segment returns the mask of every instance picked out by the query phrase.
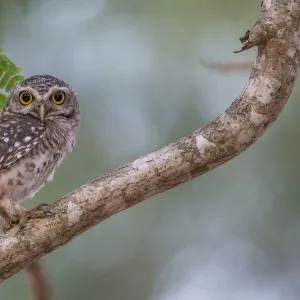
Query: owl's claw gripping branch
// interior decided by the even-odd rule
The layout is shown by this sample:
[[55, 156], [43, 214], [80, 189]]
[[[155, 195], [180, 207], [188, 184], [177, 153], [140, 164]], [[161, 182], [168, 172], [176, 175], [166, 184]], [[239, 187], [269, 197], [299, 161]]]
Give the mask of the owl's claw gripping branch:
[[15, 225], [18, 224], [20, 231], [24, 228], [29, 219], [33, 219], [50, 217], [55, 215], [55, 213], [49, 209], [49, 205], [44, 203], [41, 204], [31, 210], [27, 210], [17, 204], [11, 202], [6, 199], [6, 201], [0, 201], [0, 216], [4, 219], [4, 224], [2, 229], [4, 233], [5, 233]]
[[2, 217], [3, 221], [3, 227], [2, 229], [5, 234], [8, 230], [12, 228], [14, 224], [18, 223], [20, 219], [21, 207], [17, 204], [12, 202], [9, 198], [4, 195], [2, 195], [0, 199], [0, 216]]
[[49, 209], [50, 206], [46, 203], [42, 203], [38, 205], [37, 209], [39, 209], [43, 211], [46, 216], [53, 216], [56, 214], [53, 211]]
[[30, 210], [25, 210], [27, 209], [22, 208], [22, 211], [20, 219], [18, 224], [19, 228], [19, 230], [22, 230], [25, 226], [29, 219], [33, 219], [44, 218], [55, 215], [55, 213], [48, 208], [50, 206], [47, 204], [43, 203]]
[[6, 234], [8, 230], [12, 228], [14, 224], [12, 219], [10, 219], [6, 221], [5, 219], [3, 226], [2, 227], [2, 229], [3, 233]]

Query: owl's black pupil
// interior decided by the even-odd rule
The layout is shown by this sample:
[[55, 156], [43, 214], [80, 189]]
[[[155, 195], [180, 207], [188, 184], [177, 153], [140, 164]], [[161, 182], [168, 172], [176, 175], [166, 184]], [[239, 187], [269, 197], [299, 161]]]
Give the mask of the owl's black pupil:
[[30, 95], [28, 93], [24, 93], [22, 96], [22, 100], [25, 102], [29, 102], [30, 100]]
[[55, 93], [54, 98], [54, 100], [58, 102], [62, 100], [62, 94], [60, 93]]

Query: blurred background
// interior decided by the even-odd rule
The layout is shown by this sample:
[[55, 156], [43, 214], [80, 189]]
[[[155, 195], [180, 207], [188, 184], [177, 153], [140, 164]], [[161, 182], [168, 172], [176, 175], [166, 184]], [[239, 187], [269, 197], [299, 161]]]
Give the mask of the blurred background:
[[[42, 202], [52, 202], [92, 179], [150, 152], [202, 126], [220, 114], [242, 90], [251, 71], [224, 74], [204, 67], [198, 62], [236, 62], [255, 61], [256, 49], [234, 55], [232, 51], [240, 49], [239, 37], [252, 27], [259, 15], [261, 1], [217, 0], [29, 0], [0, 0], [0, 46], [12, 61], [23, 68], [23, 75], [50, 74], [67, 81], [77, 90], [82, 112], [82, 120], [76, 151], [66, 159], [57, 172], [54, 181], [24, 205], [30, 207]], [[300, 255], [300, 201], [299, 197], [300, 157], [300, 107], [297, 101], [300, 85], [296, 85], [289, 102], [277, 121], [259, 141], [235, 159], [205, 175], [144, 202], [111, 218], [83, 234], [67, 245], [54, 251], [43, 259], [52, 285], [55, 300], [83, 299], [96, 300], [243, 300], [262, 299], [266, 300], [299, 299]], [[0, 298], [7, 300], [29, 300], [29, 289], [23, 271], [0, 285]]]

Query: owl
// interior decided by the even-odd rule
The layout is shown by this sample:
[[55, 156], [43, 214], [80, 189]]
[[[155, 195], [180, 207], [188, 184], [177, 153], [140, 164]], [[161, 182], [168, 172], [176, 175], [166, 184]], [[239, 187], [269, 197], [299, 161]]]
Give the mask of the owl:
[[75, 91], [63, 81], [48, 75], [38, 75], [27, 78], [24, 82], [15, 84], [11, 90], [5, 107], [0, 115], [0, 215], [4, 221], [3, 232], [11, 228], [14, 224], [18, 224], [21, 230], [29, 219], [43, 218], [53, 214], [46, 204], [42, 204], [30, 210], [21, 207], [19, 203], [33, 196], [46, 183], [52, 180], [55, 169], [59, 166], [66, 154], [73, 151], [76, 140], [76, 134], [80, 118], [79, 107]]

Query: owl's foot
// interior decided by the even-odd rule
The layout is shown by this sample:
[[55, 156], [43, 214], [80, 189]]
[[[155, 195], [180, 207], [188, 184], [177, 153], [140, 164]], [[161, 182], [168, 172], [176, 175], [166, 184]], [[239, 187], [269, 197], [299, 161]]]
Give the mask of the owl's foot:
[[0, 216], [3, 220], [3, 225], [2, 229], [5, 234], [9, 229], [11, 229], [15, 224], [19, 223], [20, 208], [21, 207], [16, 204], [10, 201], [10, 199], [6, 197], [2, 196], [0, 199]]
[[49, 209], [49, 205], [45, 203], [43, 203], [30, 210], [27, 210], [22, 208], [22, 213], [21, 211], [19, 222], [18, 221], [19, 229], [22, 230], [24, 228], [29, 219], [46, 218], [44, 217], [54, 216], [55, 214], [54, 212]]
[[11, 220], [13, 219], [8, 219], [10, 220], [4, 220], [3, 223], [2, 230], [4, 234], [6, 234], [8, 230], [12, 228], [14, 225], [13, 221]]
[[3, 220], [3, 225], [2, 229], [4, 233], [5, 233], [18, 223], [20, 231], [24, 228], [26, 224], [29, 219], [45, 218], [46, 217], [55, 215], [53, 211], [50, 210], [48, 204], [41, 204], [35, 208], [28, 210], [6, 199], [7, 200], [0, 199], [0, 215]]

